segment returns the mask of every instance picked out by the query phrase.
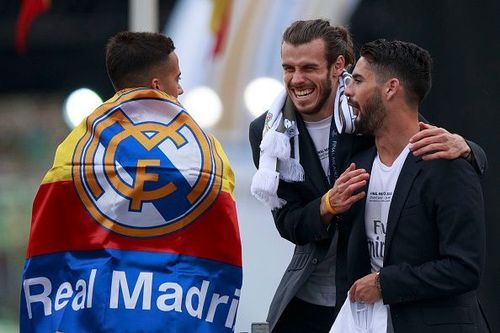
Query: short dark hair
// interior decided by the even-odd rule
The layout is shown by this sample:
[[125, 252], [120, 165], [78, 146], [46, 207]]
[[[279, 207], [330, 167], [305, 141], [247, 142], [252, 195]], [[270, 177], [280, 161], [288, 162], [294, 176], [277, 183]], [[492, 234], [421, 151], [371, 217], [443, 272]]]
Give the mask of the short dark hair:
[[106, 47], [106, 66], [108, 75], [116, 91], [126, 88], [135, 87], [142, 85], [150, 79], [150, 70], [159, 65], [167, 61], [169, 54], [175, 50], [174, 42], [170, 38], [158, 33], [140, 32], [125, 32], [121, 32], [110, 38]]
[[386, 80], [391, 77], [397, 77], [405, 88], [407, 100], [410, 104], [416, 105], [420, 105], [430, 89], [432, 84], [431, 72], [432, 64], [432, 59], [428, 51], [413, 43], [395, 40], [393, 41], [388, 41], [384, 39], [378, 39], [362, 46], [360, 53], [375, 70], [379, 79]]
[[283, 34], [282, 41], [295, 46], [308, 43], [316, 39], [322, 39], [325, 43], [325, 58], [329, 68], [335, 62], [339, 55], [343, 56], [345, 60], [345, 67], [348, 68], [355, 64], [355, 59], [353, 43], [349, 32], [346, 27], [338, 26], [331, 26], [329, 21], [321, 19], [313, 19], [315, 20], [296, 21], [289, 26]]

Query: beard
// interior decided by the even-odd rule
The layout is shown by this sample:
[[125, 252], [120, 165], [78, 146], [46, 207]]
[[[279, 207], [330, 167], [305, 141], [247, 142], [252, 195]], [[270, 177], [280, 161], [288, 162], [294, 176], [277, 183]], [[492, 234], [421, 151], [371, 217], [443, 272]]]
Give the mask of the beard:
[[332, 92], [332, 81], [330, 77], [330, 71], [327, 76], [323, 82], [323, 86], [324, 88], [322, 93], [315, 108], [314, 107], [315, 112], [319, 112], [323, 107], [329, 98]]
[[[319, 83], [318, 87], [321, 87], [322, 92], [319, 96], [316, 104], [307, 108], [303, 108], [298, 105], [294, 103], [296, 108], [300, 113], [307, 114], [315, 114], [321, 111], [324, 106], [332, 93], [332, 87], [331, 70], [329, 70], [325, 78]], [[315, 88], [318, 89], [320, 88]]]
[[374, 136], [376, 131], [382, 126], [386, 113], [386, 111], [383, 105], [381, 96], [379, 92], [374, 92], [367, 100], [361, 116], [356, 118], [356, 131], [361, 134]]

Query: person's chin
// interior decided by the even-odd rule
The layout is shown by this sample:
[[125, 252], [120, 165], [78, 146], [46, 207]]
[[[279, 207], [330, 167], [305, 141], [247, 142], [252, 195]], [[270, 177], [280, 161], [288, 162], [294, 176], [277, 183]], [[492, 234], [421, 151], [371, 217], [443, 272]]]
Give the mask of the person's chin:
[[304, 107], [298, 107], [296, 106], [297, 111], [302, 114], [313, 114], [317, 111], [316, 110], [315, 108], [310, 106]]
[[307, 100], [307, 101], [293, 98], [295, 99], [292, 100], [298, 112], [299, 111], [301, 113], [312, 113], [314, 110], [316, 106], [316, 103], [313, 101]]

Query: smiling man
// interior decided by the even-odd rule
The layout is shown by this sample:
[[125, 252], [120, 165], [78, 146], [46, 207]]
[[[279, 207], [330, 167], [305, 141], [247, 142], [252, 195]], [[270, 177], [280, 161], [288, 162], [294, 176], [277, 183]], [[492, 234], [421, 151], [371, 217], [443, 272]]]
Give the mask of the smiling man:
[[[343, 219], [342, 214], [355, 202], [363, 198], [364, 193], [354, 194], [356, 190], [365, 185], [368, 178], [367, 172], [347, 165], [352, 154], [373, 145], [373, 137], [354, 135], [354, 111], [348, 106], [344, 91], [350, 76], [346, 69], [354, 65], [353, 43], [346, 28], [331, 26], [328, 21], [318, 19], [291, 23], [282, 36], [281, 56], [286, 93], [279, 95], [271, 109], [250, 124], [249, 135], [254, 162], [258, 169], [252, 182], [252, 193], [272, 210], [275, 223], [280, 235], [296, 245], [293, 257], [279, 285], [269, 309], [268, 319], [272, 332], [328, 332], [334, 320], [337, 295], [335, 276], [343, 280], [345, 272], [335, 270], [338, 243], [337, 224]], [[485, 170], [485, 156], [481, 148], [471, 143], [472, 150], [462, 137], [449, 133], [443, 129], [431, 126], [413, 137], [415, 154], [422, 154], [432, 151], [440, 154], [431, 157], [455, 158], [473, 153], [479, 170]]]
[[[380, 39], [366, 44], [361, 49], [361, 56], [353, 72], [353, 80], [344, 91], [358, 114], [357, 129], [375, 138], [375, 146], [353, 157], [358, 166], [370, 172], [370, 180], [364, 189], [367, 198], [355, 204], [341, 233], [350, 231], [346, 249], [342, 249], [348, 280], [352, 285], [348, 294], [352, 302], [374, 303], [382, 299], [389, 307], [388, 332], [488, 332], [487, 325], [481, 311], [476, 294], [484, 261], [484, 243], [485, 239], [484, 206], [479, 178], [471, 165], [462, 159], [425, 161], [409, 152], [409, 139], [420, 131], [418, 114], [421, 103], [431, 87], [431, 57], [427, 51], [412, 43]], [[342, 291], [346, 288], [340, 282], [337, 287]]]

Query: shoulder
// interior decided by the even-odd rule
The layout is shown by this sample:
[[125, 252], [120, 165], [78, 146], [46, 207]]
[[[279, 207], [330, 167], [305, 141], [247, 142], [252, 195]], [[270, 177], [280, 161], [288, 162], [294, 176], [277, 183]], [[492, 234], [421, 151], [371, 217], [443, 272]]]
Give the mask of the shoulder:
[[421, 160], [420, 163], [422, 163], [422, 168], [425, 173], [431, 174], [436, 176], [440, 176], [448, 178], [454, 176], [471, 176], [476, 179], [477, 174], [471, 165], [463, 158], [452, 159], [453, 160], [442, 159], [427, 161]]
[[260, 143], [262, 139], [262, 134], [264, 127], [267, 114], [267, 112], [265, 112], [250, 123], [249, 128], [249, 136], [250, 142], [252, 146], [257, 145], [255, 144], [260, 145]]
[[258, 167], [260, 155], [260, 149], [259, 147], [262, 140], [262, 134], [267, 113], [267, 111], [260, 116], [251, 122], [249, 126], [249, 140], [252, 152], [252, 155], [255, 166]]
[[250, 123], [249, 128], [251, 132], [258, 132], [262, 133], [264, 127], [265, 121], [267, 115], [267, 111], [255, 119]]
[[467, 192], [471, 196], [478, 197], [482, 193], [480, 179], [478, 175], [470, 164], [462, 158], [450, 160], [443, 159], [427, 161], [421, 160], [418, 162], [421, 166], [419, 174], [416, 179], [417, 184], [420, 184], [422, 191], [428, 196], [432, 197], [431, 193], [435, 193], [437, 198], [443, 198], [447, 196], [458, 197], [463, 197]]

